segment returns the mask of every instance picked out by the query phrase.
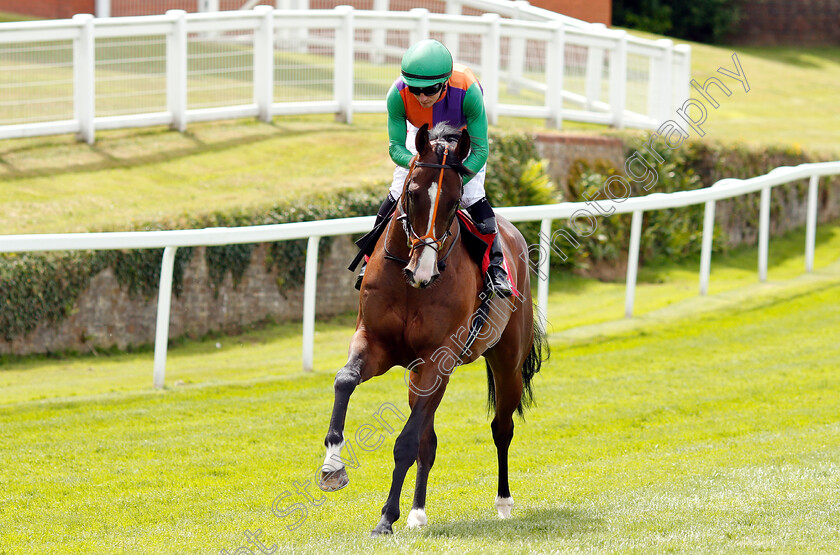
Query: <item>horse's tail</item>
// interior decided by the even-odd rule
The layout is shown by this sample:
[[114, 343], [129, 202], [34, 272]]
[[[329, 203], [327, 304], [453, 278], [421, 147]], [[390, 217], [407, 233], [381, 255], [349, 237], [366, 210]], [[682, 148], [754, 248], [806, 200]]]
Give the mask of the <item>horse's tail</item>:
[[[550, 348], [545, 331], [539, 317], [535, 317], [533, 323], [533, 343], [521, 369], [523, 388], [522, 396], [517, 407], [517, 413], [522, 416], [525, 409], [530, 408], [534, 403], [532, 384], [532, 380], [535, 374], [539, 372], [543, 362], [548, 360], [550, 356]], [[486, 366], [488, 385], [488, 410], [492, 413], [495, 409], [496, 395], [494, 377], [488, 362]]]

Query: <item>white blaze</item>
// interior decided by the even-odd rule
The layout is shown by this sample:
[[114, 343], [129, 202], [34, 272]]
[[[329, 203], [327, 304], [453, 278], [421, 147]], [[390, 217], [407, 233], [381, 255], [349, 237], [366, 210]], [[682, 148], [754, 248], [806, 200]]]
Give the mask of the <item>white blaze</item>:
[[[429, 282], [435, 273], [437, 262], [437, 252], [435, 249], [423, 246], [416, 265], [414, 276], [414, 282], [418, 285], [423, 282]], [[430, 209], [428, 221], [429, 223], [425, 235], [430, 237], [434, 232], [434, 217], [435, 203], [438, 192], [438, 184], [434, 181], [429, 188], [430, 205]]]

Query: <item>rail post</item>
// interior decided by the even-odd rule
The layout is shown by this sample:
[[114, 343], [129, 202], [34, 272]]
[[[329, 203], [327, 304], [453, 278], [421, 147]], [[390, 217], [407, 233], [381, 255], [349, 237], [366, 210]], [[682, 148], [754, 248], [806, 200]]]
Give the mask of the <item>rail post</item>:
[[641, 231], [644, 211], [634, 211], [632, 214], [630, 244], [628, 254], [628, 261], [626, 281], [625, 317], [630, 319], [633, 315], [633, 311], [635, 295], [635, 290], [637, 278]]
[[[585, 73], [585, 82], [586, 110], [593, 110], [595, 103], [599, 101], [601, 97], [601, 93], [603, 73], [604, 49], [599, 47], [587, 46], [587, 57]], [[605, 30], [606, 26], [601, 23], [596, 23], [592, 26], [598, 29]]]
[[262, 122], [270, 123], [272, 119], [271, 108], [273, 101], [274, 77], [274, 19], [272, 6], [255, 6], [254, 11], [260, 15], [260, 26], [255, 30], [254, 37], [253, 74], [254, 102], [258, 107], [258, 117]]
[[336, 121], [351, 124], [353, 119], [354, 67], [354, 37], [355, 31], [353, 7], [342, 5], [334, 9], [341, 17], [341, 25], [336, 30], [334, 48], [334, 96], [338, 104], [338, 111], [336, 115]]
[[164, 387], [168, 342], [174, 262], [177, 247], [166, 247], [164, 251], [161, 270], [159, 289], [154, 356], [153, 387], [159, 389]]
[[166, 71], [167, 93], [167, 107], [172, 116], [171, 128], [184, 133], [186, 128], [188, 52], [187, 48], [186, 15], [185, 10], [170, 10], [165, 13], [173, 20], [172, 32], [167, 35], [166, 46]]
[[305, 265], [304, 294], [302, 342], [303, 346], [302, 358], [303, 362], [303, 370], [309, 372], [313, 371], [314, 329], [316, 306], [318, 256], [320, 236], [308, 237]]
[[500, 48], [500, 15], [493, 13], [486, 13], [481, 16], [487, 26], [487, 31], [482, 39], [481, 56], [481, 79], [485, 96], [485, 104], [488, 121], [492, 126], [498, 123], [498, 116], [500, 73], [498, 63]]
[[[387, 34], [385, 29], [376, 28], [372, 30], [371, 42], [373, 47], [371, 54], [371, 62], [376, 65], [381, 65], [385, 63], [385, 52], [387, 44], [386, 38]], [[385, 12], [389, 11], [390, 4], [390, 0], [373, 0], [372, 10]]]
[[412, 8], [409, 12], [416, 20], [416, 26], [410, 33], [411, 45], [422, 40], [428, 39], [430, 34], [429, 10], [425, 8]]
[[691, 47], [686, 44], [680, 44], [673, 47], [672, 59], [676, 59], [675, 53], [679, 54], [680, 62], [673, 64], [676, 66], [672, 75], [677, 75], [673, 83], [674, 89], [674, 93], [672, 99], [673, 104], [668, 114], [674, 113], [680, 106], [680, 102], [683, 102], [690, 97], [690, 88], [689, 83], [691, 79]]
[[95, 0], [95, 16], [98, 18], [107, 18], [111, 16], [111, 0]]
[[547, 320], [547, 313], [549, 286], [550, 270], [550, 255], [551, 249], [549, 243], [551, 235], [552, 219], [544, 219], [541, 221], [540, 234], [539, 256], [538, 287], [538, 300], [537, 304], [540, 321], [544, 330]]
[[618, 31], [616, 35], [617, 39], [615, 47], [611, 51], [610, 55], [609, 82], [609, 102], [612, 115], [612, 125], [621, 130], [624, 126], [624, 111], [626, 102], [627, 82], [627, 35], [626, 31]]
[[700, 295], [707, 295], [710, 276], [710, 269], [715, 217], [715, 200], [705, 202], [703, 230], [701, 251], [700, 270]]
[[809, 186], [807, 202], [806, 231], [806, 254], [805, 258], [806, 272], [813, 272], [814, 256], [816, 235], [818, 191], [819, 175], [811, 175], [809, 182]]
[[74, 91], [74, 117], [78, 121], [79, 127], [77, 138], [84, 141], [88, 144], [93, 144], [95, 140], [95, 41], [93, 29], [94, 16], [88, 14], [77, 14], [72, 17], [79, 25], [79, 37], [74, 40], [73, 49]]
[[548, 120], [549, 125], [558, 129], [562, 128], [563, 116], [563, 91], [565, 67], [565, 32], [562, 22], [558, 21], [553, 23], [555, 27], [547, 55], [546, 67], [547, 75], [547, 87], [545, 100], [550, 114]]
[[769, 236], [769, 218], [771, 194], [771, 187], [764, 187], [761, 191], [760, 203], [759, 226], [758, 263], [758, 270], [759, 280], [764, 283], [767, 279]]
[[671, 108], [674, 104], [672, 91], [674, 48], [673, 41], [669, 39], [660, 39], [655, 42], [662, 52], [662, 58], [658, 59], [654, 57], [650, 57], [650, 77], [648, 91], [648, 116], [658, 121], [666, 121], [671, 113]]
[[[455, 32], [444, 32], [444, 41], [454, 60], [458, 60], [460, 57], [460, 35]], [[448, 15], [462, 15], [463, 9], [462, 3], [458, 0], [446, 0], [445, 5], [445, 13]]]
[[[521, 37], [511, 37], [509, 40], [509, 49], [507, 73], [507, 89], [510, 94], [519, 94], [526, 64], [526, 39]], [[518, 20], [522, 18], [522, 10], [527, 8], [530, 3], [526, 0], [514, 0], [511, 19]], [[551, 70], [548, 66], [547, 72]]]

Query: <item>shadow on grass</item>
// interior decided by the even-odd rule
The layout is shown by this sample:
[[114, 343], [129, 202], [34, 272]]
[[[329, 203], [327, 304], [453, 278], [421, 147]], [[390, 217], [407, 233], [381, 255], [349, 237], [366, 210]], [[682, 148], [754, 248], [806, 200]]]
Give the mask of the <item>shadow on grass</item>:
[[815, 69], [822, 68], [821, 64], [815, 63], [812, 58], [822, 58], [827, 61], [836, 64], [840, 64], [840, 47], [835, 46], [815, 47], [793, 47], [787, 46], [765, 47], [731, 46], [736, 51], [775, 62], [779, 62], [805, 69]]
[[[770, 237], [768, 252], [768, 271], [791, 260], [805, 255], [805, 227], [799, 227], [780, 236]], [[711, 261], [712, 272], [716, 269], [727, 269], [757, 272], [758, 248], [756, 244], [739, 246], [724, 253], [713, 253]], [[642, 283], [658, 283], [662, 281], [662, 276], [676, 269], [689, 269], [693, 263], [699, 272], [700, 257], [698, 253], [693, 256], [676, 261], [655, 260], [640, 266], [638, 281]], [[831, 241], [836, 233], [836, 226], [826, 226], [822, 225], [817, 228], [814, 247], [818, 248]]]
[[533, 541], [535, 536], [542, 534], [548, 537], [569, 536], [584, 533], [595, 533], [602, 529], [604, 524], [602, 519], [591, 516], [582, 510], [566, 508], [552, 508], [548, 509], [524, 509], [518, 515], [515, 508], [512, 518], [507, 520], [492, 518], [460, 521], [447, 524], [437, 523], [424, 532], [428, 538], [450, 537], [471, 538], [482, 538], [486, 540], [500, 540], [509, 541], [519, 539], [526, 541]]
[[[29, 139], [0, 151], [0, 163], [9, 172], [2, 178], [10, 180], [79, 173], [112, 169], [123, 169], [168, 162], [203, 153], [217, 153], [274, 139], [316, 135], [322, 133], [335, 133], [335, 129], [295, 129], [276, 122], [269, 123], [255, 122], [244, 123], [238, 122], [229, 125], [215, 123], [221, 129], [239, 127], [239, 132], [227, 133], [227, 138], [215, 140], [204, 138], [190, 130], [179, 132], [166, 128], [158, 127], [141, 130], [131, 130], [131, 136], [124, 136], [125, 130], [115, 136], [101, 133], [94, 145], [88, 145], [82, 142], [66, 143], [53, 137], [41, 137], [37, 140]], [[36, 168], [21, 168], [8, 160], [10, 154], [29, 152], [48, 151], [61, 146], [70, 151], [68, 155], [53, 158]], [[145, 149], [143, 153], [126, 156], [119, 156], [112, 153], [128, 140], [135, 142], [134, 149]], [[83, 158], [86, 152], [96, 154], [97, 160], [74, 162], [73, 151]], [[173, 145], [173, 140], [177, 141], [178, 145]]]
[[[696, 271], [699, 276], [700, 256], [699, 252], [676, 260], [659, 257], [640, 263], [637, 282], [649, 284], [663, 283], [674, 270]], [[783, 265], [792, 259], [805, 256], [805, 230], [804, 226], [787, 232], [782, 235], [771, 237], [769, 241], [768, 270], [772, 271], [775, 267]], [[713, 271], [717, 269], [740, 270], [748, 272], [757, 272], [758, 247], [755, 243], [739, 245], [724, 252], [713, 253], [711, 263]], [[592, 283], [592, 278], [571, 273], [568, 269], [552, 270], [551, 279], [551, 290], [561, 290], [567, 293], [585, 293]], [[830, 242], [838, 232], [836, 225], [821, 225], [817, 229], [815, 240], [815, 249]], [[612, 281], [602, 280], [606, 283], [624, 284], [626, 280], [626, 273], [622, 272], [619, 277]]]

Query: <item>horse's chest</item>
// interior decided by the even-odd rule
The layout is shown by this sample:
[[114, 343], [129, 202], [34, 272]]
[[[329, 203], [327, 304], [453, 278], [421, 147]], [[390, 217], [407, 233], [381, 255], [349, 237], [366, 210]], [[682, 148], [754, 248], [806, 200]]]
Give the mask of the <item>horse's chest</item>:
[[417, 302], [401, 303], [383, 303], [376, 312], [380, 315], [375, 319], [367, 319], [367, 326], [375, 330], [380, 337], [389, 337], [393, 344], [400, 344], [409, 351], [418, 352], [436, 348], [445, 343], [453, 331], [453, 326], [463, 325], [465, 307], [460, 307], [453, 299], [445, 300], [432, 300], [427, 298]]

